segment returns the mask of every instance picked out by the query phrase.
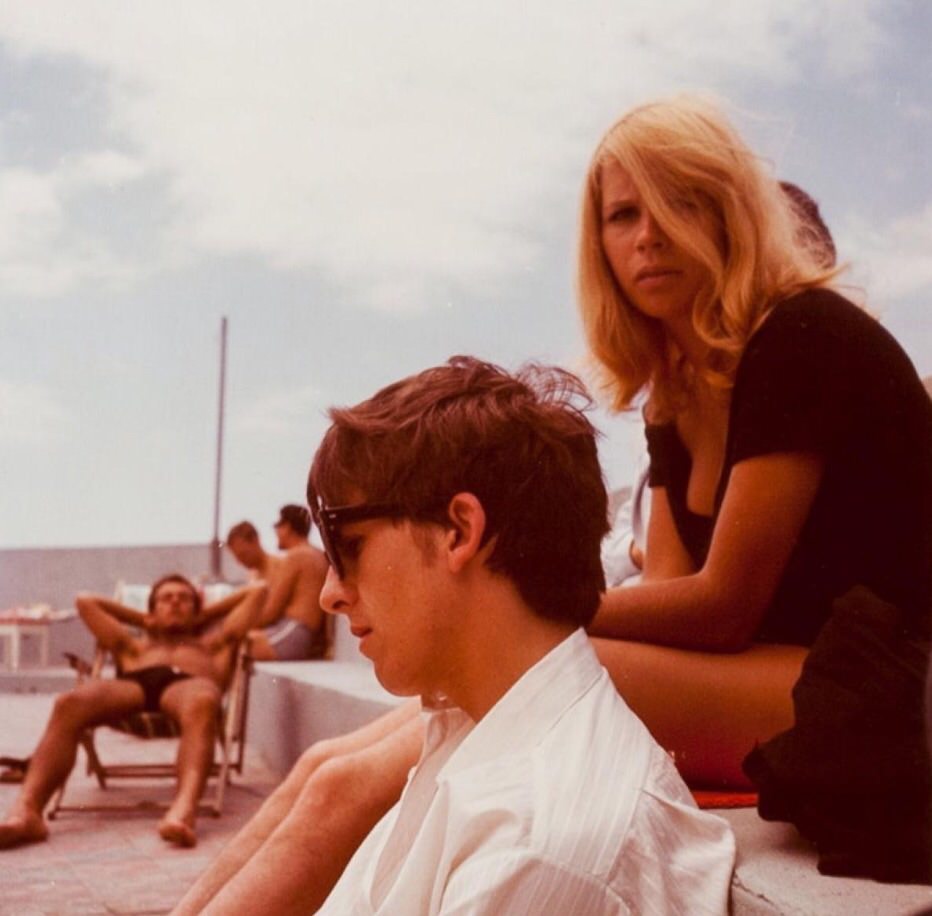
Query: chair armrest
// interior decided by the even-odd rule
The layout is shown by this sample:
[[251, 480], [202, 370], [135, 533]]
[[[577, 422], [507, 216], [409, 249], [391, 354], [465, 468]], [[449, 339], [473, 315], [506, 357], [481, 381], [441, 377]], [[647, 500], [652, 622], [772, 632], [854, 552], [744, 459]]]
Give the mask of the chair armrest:
[[90, 676], [92, 672], [92, 665], [85, 659], [74, 653], [64, 651], [63, 655], [67, 661], [69, 666], [74, 670], [80, 679], [82, 679]]
[[94, 660], [90, 662], [74, 653], [64, 652], [63, 654], [69, 665], [76, 673], [78, 684], [87, 679], [100, 678], [108, 653], [98, 644], [95, 651]]

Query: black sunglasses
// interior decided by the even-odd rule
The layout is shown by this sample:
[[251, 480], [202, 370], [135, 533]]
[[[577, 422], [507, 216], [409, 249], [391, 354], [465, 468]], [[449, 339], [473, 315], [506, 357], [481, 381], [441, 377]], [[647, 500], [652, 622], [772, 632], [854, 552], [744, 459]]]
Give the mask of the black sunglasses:
[[345, 571], [339, 551], [339, 529], [346, 524], [382, 517], [400, 517], [408, 513], [398, 506], [389, 504], [362, 504], [334, 507], [325, 507], [317, 503], [311, 502], [311, 512], [313, 519], [319, 530], [325, 554], [337, 577], [343, 580]]

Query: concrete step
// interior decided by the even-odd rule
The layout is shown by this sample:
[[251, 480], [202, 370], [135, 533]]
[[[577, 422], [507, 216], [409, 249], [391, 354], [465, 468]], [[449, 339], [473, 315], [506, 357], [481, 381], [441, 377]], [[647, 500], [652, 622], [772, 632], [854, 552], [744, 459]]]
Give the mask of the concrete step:
[[735, 809], [717, 812], [731, 823], [737, 839], [738, 859], [733, 883], [732, 902], [733, 916], [878, 916], [910, 916], [932, 912], [932, 888], [926, 886], [881, 884], [867, 879], [824, 877], [817, 870], [817, 854], [790, 824], [766, 822], [759, 818], [755, 809]]
[[[731, 823], [737, 837], [738, 859], [733, 886], [732, 916], [914, 916], [932, 909], [932, 888], [922, 886], [888, 885], [867, 880], [824, 877], [817, 872], [815, 852], [790, 825], [763, 822], [753, 808], [717, 811]], [[316, 662], [265, 663], [258, 665], [254, 680], [253, 713], [250, 717], [250, 746], [255, 745], [271, 768], [283, 776], [305, 748], [315, 741], [357, 728], [401, 701], [380, 688], [369, 666], [352, 662], [326, 661]]]

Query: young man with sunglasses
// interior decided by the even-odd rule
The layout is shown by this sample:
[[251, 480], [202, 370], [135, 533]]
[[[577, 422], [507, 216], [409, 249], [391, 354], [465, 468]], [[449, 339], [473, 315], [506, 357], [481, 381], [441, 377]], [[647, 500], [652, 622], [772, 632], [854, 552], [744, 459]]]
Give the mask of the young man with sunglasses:
[[[336, 409], [311, 469], [307, 496], [331, 565], [320, 598], [327, 612], [345, 614], [380, 682], [393, 693], [420, 698], [422, 750], [401, 797], [361, 843], [319, 913], [511, 913], [726, 912], [735, 847], [726, 823], [697, 809], [669, 759], [617, 694], [584, 634], [605, 588], [598, 547], [606, 529], [606, 497], [582, 386], [567, 372], [531, 367], [515, 376], [475, 359], [462, 357], [389, 386], [355, 408]], [[331, 772], [325, 763], [307, 779], [289, 777], [292, 813], [258, 843], [251, 859], [203, 912], [245, 912], [258, 903], [277, 914], [315, 910], [319, 901], [300, 896], [292, 879], [302, 858], [324, 863], [328, 836], [314, 833], [315, 775]], [[398, 713], [398, 739], [381, 734], [390, 743], [410, 742], [412, 722]], [[354, 788], [363, 809], [374, 794], [363, 781]]]

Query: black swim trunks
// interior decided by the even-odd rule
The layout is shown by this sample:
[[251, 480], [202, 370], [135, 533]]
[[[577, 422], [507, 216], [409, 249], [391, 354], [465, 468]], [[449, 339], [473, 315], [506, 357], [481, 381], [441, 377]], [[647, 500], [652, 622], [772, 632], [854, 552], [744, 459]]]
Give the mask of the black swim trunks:
[[148, 667], [127, 672], [120, 673], [117, 678], [136, 682], [144, 691], [144, 711], [149, 712], [160, 712], [160, 700], [166, 688], [177, 681], [187, 679], [190, 675], [173, 666], [162, 665]]

